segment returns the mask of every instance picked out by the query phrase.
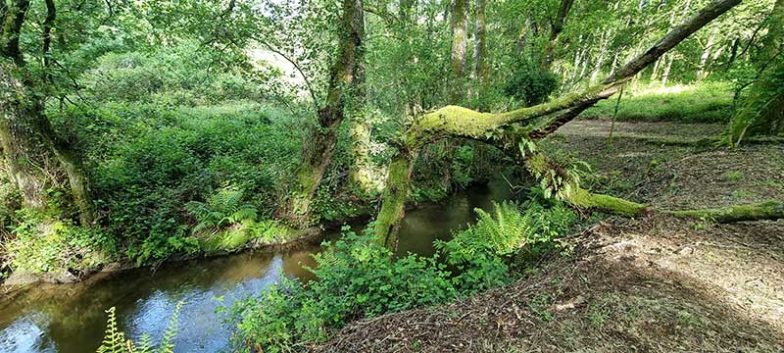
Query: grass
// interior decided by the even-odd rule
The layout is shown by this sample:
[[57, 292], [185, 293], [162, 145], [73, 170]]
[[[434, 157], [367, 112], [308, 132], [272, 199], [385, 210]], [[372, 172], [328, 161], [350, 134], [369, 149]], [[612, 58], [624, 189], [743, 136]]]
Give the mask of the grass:
[[[705, 82], [689, 85], [677, 85], [663, 87], [657, 84], [643, 85], [627, 89], [621, 101], [618, 111], [617, 121], [669, 121], [699, 123], [727, 123], [731, 117], [733, 98], [730, 82]], [[612, 98], [601, 102], [593, 108], [586, 111], [582, 116], [589, 119], [610, 119], [614, 113], [617, 99]]]

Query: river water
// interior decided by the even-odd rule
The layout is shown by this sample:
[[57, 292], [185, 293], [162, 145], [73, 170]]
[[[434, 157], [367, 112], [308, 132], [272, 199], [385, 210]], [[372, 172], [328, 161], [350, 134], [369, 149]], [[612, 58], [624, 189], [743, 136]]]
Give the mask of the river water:
[[[156, 340], [161, 337], [178, 302], [183, 302], [179, 319], [179, 329], [176, 341], [176, 352], [221, 352], [227, 349], [231, 333], [230, 327], [224, 323], [225, 316], [215, 311], [235, 301], [261, 292], [284, 276], [308, 280], [313, 277], [302, 265], [313, 266], [314, 262], [310, 255], [321, 250], [319, 246], [279, 252], [249, 252], [230, 256], [166, 264], [156, 270], [138, 269], [89, 279], [84, 283], [69, 285], [40, 285], [22, 293], [0, 299], [0, 353], [92, 353], [99, 346], [106, 326], [106, 308], [115, 307], [120, 328], [134, 339], [147, 332]], [[399, 251], [428, 255], [433, 254], [432, 242], [436, 239], [448, 239], [452, 231], [460, 229], [474, 221], [474, 208], [490, 209], [493, 200], [505, 199], [509, 193], [502, 183], [492, 183], [488, 186], [479, 186], [452, 196], [440, 203], [425, 206], [408, 212], [401, 227]], [[326, 234], [327, 239], [339, 236], [338, 231]]]

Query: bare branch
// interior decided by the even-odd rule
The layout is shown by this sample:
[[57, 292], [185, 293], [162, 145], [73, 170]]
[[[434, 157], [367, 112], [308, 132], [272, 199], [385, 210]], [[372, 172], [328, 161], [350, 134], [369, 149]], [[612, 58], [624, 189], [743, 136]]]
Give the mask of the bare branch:
[[264, 40], [257, 37], [252, 38], [263, 45], [269, 50], [275, 54], [279, 56], [291, 64], [295, 68], [302, 78], [311, 97], [314, 107], [317, 112], [320, 108], [319, 103], [315, 92], [308, 77], [303, 70], [296, 60], [293, 59]]

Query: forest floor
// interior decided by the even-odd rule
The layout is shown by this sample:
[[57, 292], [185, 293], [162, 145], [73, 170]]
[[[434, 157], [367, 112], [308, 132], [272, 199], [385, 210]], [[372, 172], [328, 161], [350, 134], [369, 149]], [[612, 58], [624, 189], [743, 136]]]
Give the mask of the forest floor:
[[[784, 220], [718, 224], [697, 220], [682, 220], [659, 215], [640, 219], [609, 218], [566, 241], [574, 248], [569, 255], [550, 258], [515, 283], [456, 303], [393, 314], [350, 324], [331, 341], [313, 350], [328, 352], [779, 352], [784, 352]], [[547, 142], [548, 148], [584, 160], [593, 166], [596, 177], [591, 186], [594, 190], [611, 193], [667, 209], [710, 207], [784, 198], [784, 146], [772, 144], [753, 145], [734, 150], [657, 142], [661, 137], [687, 142], [718, 135], [723, 126], [664, 123], [617, 123], [613, 142], [608, 144], [609, 122], [593, 120], [569, 123]]]

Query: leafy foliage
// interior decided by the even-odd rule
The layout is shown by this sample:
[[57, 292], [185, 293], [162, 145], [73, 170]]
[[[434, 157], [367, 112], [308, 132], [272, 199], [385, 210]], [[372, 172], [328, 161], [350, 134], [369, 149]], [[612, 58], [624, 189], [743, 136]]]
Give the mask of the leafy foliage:
[[7, 244], [10, 257], [9, 263], [13, 269], [37, 273], [43, 273], [70, 270], [88, 272], [107, 262], [116, 251], [117, 245], [113, 237], [98, 229], [73, 225], [70, 221], [53, 219], [47, 215], [37, 213], [27, 209], [18, 211], [18, 216], [21, 221], [14, 231], [15, 237]]

